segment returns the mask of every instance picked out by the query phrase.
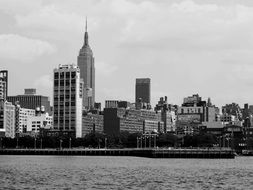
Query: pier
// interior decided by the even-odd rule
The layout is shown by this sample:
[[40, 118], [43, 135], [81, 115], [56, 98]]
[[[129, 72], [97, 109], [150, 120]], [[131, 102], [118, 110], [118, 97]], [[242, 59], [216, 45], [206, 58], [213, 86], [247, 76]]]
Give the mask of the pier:
[[0, 155], [62, 155], [67, 156], [65, 155], [74, 156], [134, 156], [138, 157], [157, 158], [195, 158], [216, 159], [226, 159], [231, 158], [232, 160], [235, 156], [234, 151], [230, 149], [164, 149], [160, 148], [146, 149], [140, 149], [137, 148], [133, 149], [0, 149]]

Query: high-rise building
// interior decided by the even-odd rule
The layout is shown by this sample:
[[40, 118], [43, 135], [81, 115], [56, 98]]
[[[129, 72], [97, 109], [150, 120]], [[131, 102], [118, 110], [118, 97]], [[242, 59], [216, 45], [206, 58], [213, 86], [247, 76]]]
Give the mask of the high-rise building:
[[5, 94], [6, 88], [5, 90], [6, 82], [1, 79], [3, 78], [0, 78], [0, 100], [3, 100], [3, 102], [5, 98]]
[[22, 108], [33, 109], [35, 110], [38, 106], [39, 108], [43, 106], [44, 106], [45, 110], [46, 113], [47, 111], [50, 115], [51, 113], [51, 111], [49, 97], [40, 95], [36, 95], [36, 90], [34, 89], [25, 89], [25, 93], [24, 95], [10, 96], [7, 97], [7, 100], [13, 104], [14, 106], [17, 102]]
[[7, 70], [4, 70], [0, 71], [0, 99], [6, 100], [7, 99], [8, 91], [8, 72]]
[[150, 78], [137, 78], [136, 80], [135, 97], [135, 101], [137, 104], [141, 100], [142, 103], [150, 104]]
[[80, 70], [80, 75], [83, 80], [84, 84], [83, 99], [83, 108], [88, 110], [94, 107], [95, 97], [95, 74], [94, 59], [92, 50], [89, 45], [88, 39], [87, 24], [87, 19], [86, 22], [86, 26], [84, 38], [84, 43], [81, 49], [80, 48], [79, 54], [77, 60], [78, 66]]
[[54, 117], [54, 130], [59, 131], [65, 132], [72, 136], [81, 137], [82, 133], [82, 108], [83, 82], [80, 77], [80, 69], [75, 65], [59, 65], [59, 69], [54, 69], [54, 99], [53, 97], [54, 103], [53, 107]]
[[2, 99], [0, 99], [0, 137], [4, 137], [5, 136], [4, 121], [4, 100]]

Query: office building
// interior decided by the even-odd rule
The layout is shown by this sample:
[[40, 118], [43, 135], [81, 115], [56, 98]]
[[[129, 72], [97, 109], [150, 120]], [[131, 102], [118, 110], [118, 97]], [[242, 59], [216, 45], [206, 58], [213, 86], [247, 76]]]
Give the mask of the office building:
[[0, 101], [1, 99], [6, 100], [8, 95], [8, 72], [7, 70], [4, 70], [0, 71]]
[[25, 133], [27, 132], [28, 122], [28, 118], [35, 116], [35, 110], [33, 109], [29, 109], [20, 107], [20, 105], [16, 105], [16, 110], [15, 108], [16, 116], [16, 133], [23, 134], [21, 133]]
[[167, 96], [164, 97], [166, 98], [161, 97], [157, 104], [155, 108], [156, 111], [161, 111], [161, 119], [164, 123], [164, 131], [167, 132], [175, 132], [176, 128], [176, 109], [174, 105], [168, 104], [167, 100]]
[[53, 127], [55, 131], [63, 131], [70, 136], [81, 137], [82, 133], [82, 107], [83, 83], [80, 77], [80, 69], [75, 65], [59, 65], [58, 69], [54, 69], [54, 96], [53, 98], [54, 102], [53, 106], [54, 118], [54, 127]]
[[235, 117], [241, 121], [243, 119], [243, 115], [242, 110], [238, 104], [237, 103], [233, 103], [231, 104], [227, 104], [224, 106], [222, 106], [222, 114], [234, 115]]
[[142, 110], [133, 109], [125, 108], [105, 108], [104, 111], [104, 131], [106, 134], [113, 135], [111, 134], [117, 135], [121, 132], [123, 131], [127, 131], [130, 133], [143, 133], [160, 132], [164, 132], [164, 124], [161, 120], [161, 115], [160, 113], [155, 111], [142, 109]]
[[131, 103], [127, 101], [115, 100], [106, 100], [105, 103], [105, 108], [134, 108], [133, 104], [131, 104]]
[[0, 99], [0, 137], [5, 137], [4, 120], [4, 100], [2, 99]]
[[23, 94], [28, 95], [36, 95], [36, 89], [32, 88], [28, 88], [30, 89], [24, 89], [25, 93]]
[[51, 129], [53, 125], [53, 117], [51, 116], [47, 113], [44, 113], [40, 114], [28, 117], [27, 122], [27, 132], [31, 133], [33, 135], [38, 135], [41, 129]]
[[120, 101], [116, 100], [106, 100], [105, 103], [105, 108], [117, 108], [118, 106], [118, 102]]
[[194, 95], [184, 98], [184, 100], [182, 106], [177, 108], [177, 114], [176, 129], [178, 134], [192, 134], [199, 133], [199, 131], [200, 127], [211, 128], [218, 128], [223, 125], [222, 124], [219, 120], [219, 108], [218, 108], [211, 104], [211, 100], [209, 98], [208, 102], [204, 101], [202, 101], [202, 99], [198, 94], [194, 94]]
[[6, 99], [14, 105], [18, 103], [21, 106], [19, 107], [30, 109], [34, 109], [34, 111], [37, 107], [41, 107], [44, 106], [45, 110], [46, 113], [47, 111], [50, 115], [51, 113], [50, 102], [49, 97], [44, 96], [36, 94], [36, 89], [25, 89], [25, 91], [24, 95], [10, 96], [6, 97], [8, 98]]
[[4, 101], [0, 101], [0, 132], [2, 137], [4, 135], [6, 137], [15, 138], [15, 106], [10, 103], [11, 102]]
[[96, 133], [94, 132], [103, 133], [104, 127], [104, 118], [103, 113], [102, 115], [101, 112], [97, 114], [88, 113], [87, 115], [83, 115], [82, 120], [82, 137], [90, 133]]
[[0, 100], [5, 100], [6, 98], [6, 83], [1, 77], [0, 79]]
[[150, 97], [151, 99], [150, 94], [151, 89], [150, 86], [150, 79], [148, 78], [138, 78], [136, 79], [135, 94], [135, 102], [137, 103], [141, 102], [143, 103], [150, 104]]
[[89, 45], [88, 35], [87, 28], [87, 19], [86, 21], [86, 26], [84, 38], [84, 43], [82, 47], [79, 52], [79, 54], [77, 60], [78, 66], [80, 70], [80, 76], [83, 80], [84, 84], [83, 99], [83, 108], [87, 110], [88, 110], [94, 107], [95, 97], [95, 72], [94, 59], [92, 50]]

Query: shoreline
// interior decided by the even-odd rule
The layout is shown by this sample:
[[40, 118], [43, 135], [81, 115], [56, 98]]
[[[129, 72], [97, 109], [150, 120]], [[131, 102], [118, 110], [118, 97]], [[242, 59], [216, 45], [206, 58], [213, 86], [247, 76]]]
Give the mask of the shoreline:
[[230, 149], [174, 149], [150, 148], [142, 149], [138, 148], [114, 149], [74, 149], [76, 148], [69, 149], [64, 149], [0, 149], [0, 155], [59, 155], [68, 156], [66, 155], [73, 156], [133, 156], [137, 157], [158, 158], [193, 158], [214, 159], [234, 159], [235, 155], [234, 151]]

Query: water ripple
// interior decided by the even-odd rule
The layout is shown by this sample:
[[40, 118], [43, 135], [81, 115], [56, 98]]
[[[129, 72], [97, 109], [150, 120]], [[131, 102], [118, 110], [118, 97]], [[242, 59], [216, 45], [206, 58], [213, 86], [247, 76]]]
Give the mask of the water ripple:
[[80, 157], [76, 156], [0, 156], [0, 189], [134, 189], [156, 189], [160, 190], [167, 189], [253, 189], [253, 158], [249, 157], [238, 157], [233, 160], [222, 160], [188, 159], [156, 159], [129, 157], [92, 157], [86, 156]]

